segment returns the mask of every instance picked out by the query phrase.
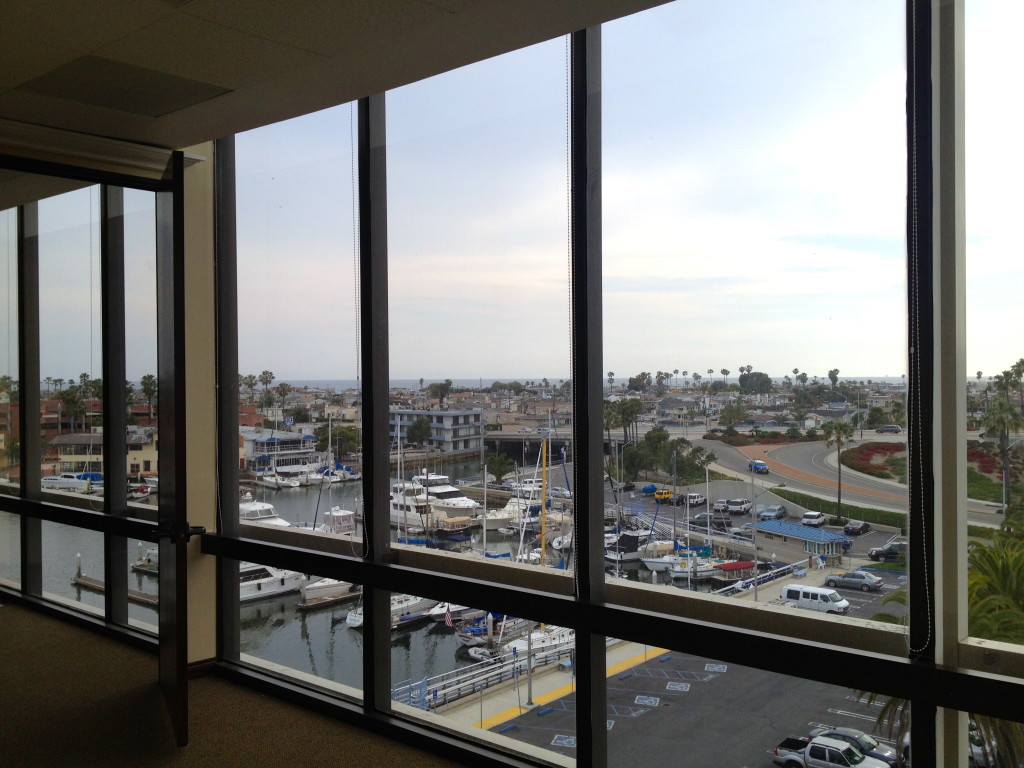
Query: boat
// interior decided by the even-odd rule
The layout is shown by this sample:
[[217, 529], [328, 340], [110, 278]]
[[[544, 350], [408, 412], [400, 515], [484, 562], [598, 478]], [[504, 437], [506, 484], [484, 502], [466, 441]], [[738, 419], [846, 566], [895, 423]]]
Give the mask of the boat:
[[448, 517], [473, 517], [479, 514], [481, 506], [478, 502], [469, 498], [460, 490], [451, 484], [449, 476], [429, 472], [424, 468], [420, 475], [415, 475], [411, 478], [412, 482], [420, 485], [424, 490], [432, 510]]
[[419, 484], [408, 481], [398, 481], [392, 485], [389, 505], [391, 526], [407, 532], [433, 530], [438, 527], [437, 523], [444, 516], [430, 509], [429, 502], [423, 488]]
[[444, 622], [451, 626], [456, 622], [460, 622], [465, 621], [483, 616], [484, 611], [466, 606], [452, 604], [448, 602], [442, 602], [427, 611], [428, 618], [436, 622]]
[[502, 646], [500, 650], [525, 656], [528, 650], [536, 656], [539, 651], [555, 650], [574, 645], [575, 639], [575, 629], [553, 625], [539, 625], [528, 636], [514, 639]]
[[333, 506], [330, 511], [323, 513], [323, 522], [317, 525], [307, 522], [299, 522], [295, 527], [302, 529], [310, 529], [319, 532], [340, 535], [345, 535], [354, 533], [356, 527], [355, 522], [355, 512], [343, 509], [338, 506]]
[[324, 598], [333, 598], [347, 596], [356, 597], [359, 592], [353, 593], [354, 586], [351, 582], [335, 579], [327, 578], [311, 579], [304, 576], [300, 581], [299, 589], [303, 602]]
[[461, 645], [468, 647], [494, 648], [509, 640], [522, 636], [529, 630], [533, 623], [525, 619], [487, 613], [489, 614], [461, 623], [456, 629], [456, 636]]
[[719, 565], [737, 563], [737, 559], [723, 559], [703, 557], [692, 557], [670, 569], [673, 579], [680, 578], [707, 579], [722, 574]]
[[246, 602], [299, 592], [301, 581], [304, 577], [301, 573], [264, 565], [242, 562], [239, 567], [240, 583], [239, 602]]
[[290, 478], [274, 473], [265, 473], [259, 477], [259, 482], [265, 486], [277, 489], [292, 487], [300, 487], [300, 481], [296, 478]]
[[[300, 573], [283, 569], [246, 562], [241, 562], [239, 566], [239, 602], [246, 602], [298, 592], [305, 577]], [[154, 546], [147, 549], [144, 555], [140, 555], [132, 566], [133, 571], [154, 576], [159, 574], [159, 548]]]
[[[401, 626], [407, 626], [417, 621], [426, 619], [428, 611], [440, 601], [395, 592], [391, 596], [391, 628], [395, 629]], [[358, 628], [363, 625], [363, 606], [361, 604], [347, 614], [346, 623], [349, 627]]]
[[244, 522], [255, 523], [272, 526], [290, 527], [290, 523], [280, 518], [272, 504], [255, 501], [250, 493], [246, 492], [241, 498], [239, 508], [240, 520]]
[[[144, 554], [140, 551], [135, 561], [131, 566], [132, 571], [149, 575], [158, 575], [158, 570], [159, 550], [158, 546], [148, 547]], [[141, 551], [141, 542], [139, 542], [140, 549]]]
[[649, 530], [623, 531], [606, 537], [605, 559], [614, 562], [621, 562], [641, 560], [645, 558], [652, 558], [673, 552], [675, 545], [673, 541], [659, 540], [652, 539], [653, 532]]
[[153, 488], [145, 483], [140, 483], [138, 484], [128, 484], [128, 500], [141, 500], [149, 497]]

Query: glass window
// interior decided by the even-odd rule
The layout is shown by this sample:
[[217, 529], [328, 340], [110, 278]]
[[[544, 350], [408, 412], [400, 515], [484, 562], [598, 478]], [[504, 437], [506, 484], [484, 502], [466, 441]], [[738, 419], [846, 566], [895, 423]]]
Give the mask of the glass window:
[[568, 568], [573, 513], [570, 475], [572, 414], [568, 307], [566, 42], [559, 38], [388, 92], [388, 286], [393, 468], [392, 522], [400, 542], [460, 553], [496, 565], [514, 561]]
[[[356, 104], [348, 104], [242, 134], [236, 137], [239, 413], [232, 427], [238, 431], [239, 518], [244, 535], [359, 557], [363, 555], [362, 433], [356, 156]], [[243, 659], [289, 669], [289, 673], [349, 692], [362, 687], [361, 657], [357, 651], [334, 657], [335, 636], [345, 636], [334, 621], [348, 600], [359, 594], [345, 581], [346, 600], [333, 599], [341, 592], [336, 581], [309, 574], [281, 573], [289, 590], [268, 600], [263, 597], [260, 578], [245, 571], [264, 567], [242, 563], [238, 646]], [[311, 590], [309, 607], [300, 605], [299, 580]]]
[[[827, 8], [816, 3], [747, 4], [743, 13], [710, 1], [671, 4], [604, 25], [602, 90], [605, 415], [609, 482], [605, 506], [619, 529], [607, 552], [612, 577], [754, 600], [756, 580], [776, 577], [821, 586], [833, 572], [869, 564], [869, 549], [906, 533], [905, 400], [906, 396], [904, 8], [881, 2]], [[843, 530], [850, 520], [869, 523], [862, 533]], [[877, 429], [887, 424], [901, 425], [891, 435]]]
[[40, 369], [44, 373], [41, 420], [44, 464], [42, 490], [57, 497], [72, 494], [93, 494], [97, 500], [95, 508], [103, 507], [98, 492], [102, 477], [102, 293], [100, 263], [100, 186], [93, 186], [39, 201]]
[[968, 631], [974, 637], [1020, 644], [1024, 638], [1019, 630], [1024, 604], [1018, 587], [1006, 579], [1024, 554], [1014, 530], [1024, 505], [1024, 400], [1022, 394], [1024, 359], [1015, 342], [1017, 328], [1024, 326], [1024, 313], [1014, 291], [1024, 285], [1024, 269], [1020, 263], [1014, 211], [1024, 204], [1024, 194], [1013, 181], [1024, 168], [1021, 153], [1005, 151], [1013, 133], [1009, 126], [1022, 117], [1020, 104], [999, 97], [1000, 84], [1013, 82], [1022, 71], [1021, 62], [1004, 47], [1014, 23], [1024, 22], [1024, 14], [1018, 4], [993, 0], [971, 0], [965, 7], [966, 189], [966, 372], [966, 442]]

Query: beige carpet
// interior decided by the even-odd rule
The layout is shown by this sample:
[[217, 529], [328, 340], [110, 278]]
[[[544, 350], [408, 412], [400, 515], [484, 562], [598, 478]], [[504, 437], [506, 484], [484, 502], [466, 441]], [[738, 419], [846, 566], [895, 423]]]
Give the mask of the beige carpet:
[[161, 768], [165, 766], [275, 768], [414, 765], [418, 768], [447, 768], [458, 764], [262, 694], [212, 675], [190, 682], [190, 746], [180, 749], [175, 746], [162, 697], [157, 686], [157, 658], [152, 654], [18, 605], [0, 603], [0, 764], [6, 768], [121, 768]]

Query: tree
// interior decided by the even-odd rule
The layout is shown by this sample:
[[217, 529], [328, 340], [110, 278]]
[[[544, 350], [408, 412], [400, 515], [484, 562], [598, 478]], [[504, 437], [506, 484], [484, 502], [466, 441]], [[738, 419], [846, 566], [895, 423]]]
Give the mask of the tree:
[[728, 369], [723, 368], [720, 372], [722, 373], [723, 379], [727, 379], [727, 378], [731, 371]]
[[421, 445], [425, 445], [429, 440], [431, 436], [431, 423], [429, 418], [424, 415], [418, 415], [407, 429], [406, 434], [407, 442]]
[[258, 378], [264, 389], [264, 394], [263, 401], [266, 402], [269, 388], [275, 379], [274, 373], [268, 370], [263, 370]]
[[854, 428], [850, 422], [832, 420], [824, 424], [822, 428], [825, 444], [829, 447], [835, 445], [837, 449], [837, 468], [838, 472], [837, 483], [837, 497], [836, 516], [841, 518], [841, 478], [842, 462], [841, 458], [842, 448], [853, 440]]
[[766, 373], [760, 372], [752, 372], [744, 368], [745, 372], [740, 374], [739, 381], [740, 390], [747, 394], [769, 394], [772, 390], [772, 382], [770, 378]]
[[998, 439], [998, 448], [1002, 466], [1003, 476], [1003, 496], [1004, 510], [1009, 509], [1011, 478], [1009, 433], [1024, 430], [1024, 415], [1009, 401], [1009, 389], [1004, 387], [999, 391], [983, 417], [982, 422], [987, 435], [995, 435]]
[[609, 371], [607, 375], [607, 379], [610, 390], [613, 386], [614, 382], [614, 371]]
[[835, 390], [838, 382], [839, 368], [835, 368], [828, 371], [828, 377], [831, 382], [832, 389]]
[[280, 399], [282, 408], [284, 407], [285, 401], [294, 388], [287, 382], [282, 382], [274, 388], [274, 390]]
[[422, 391], [424, 382], [424, 380], [421, 376], [419, 379], [419, 387], [420, 391]]
[[[441, 382], [433, 382], [427, 386], [427, 395], [432, 398], [437, 398], [439, 408], [443, 408], [445, 400], [450, 394], [453, 384], [449, 378]], [[511, 388], [511, 384], [507, 386]], [[513, 383], [518, 384], [518, 382]]]
[[259, 382], [258, 378], [253, 374], [244, 375], [240, 380], [241, 384], [249, 393], [249, 403], [252, 404], [255, 398], [255, 391], [256, 387]]
[[141, 377], [140, 384], [140, 389], [147, 404], [147, 408], [150, 420], [153, 420], [153, 402], [156, 398], [158, 393], [158, 383], [156, 377], [152, 374], [146, 374]]
[[514, 460], [504, 454], [498, 452], [485, 455], [485, 462], [487, 473], [495, 477], [495, 481], [499, 483], [509, 474], [515, 471], [516, 466]]
[[747, 412], [742, 402], [738, 399], [728, 404], [723, 407], [719, 417], [719, 424], [723, 426], [731, 426], [741, 422], [747, 417]]
[[73, 384], [61, 391], [59, 397], [63, 407], [63, 413], [68, 417], [72, 433], [75, 433], [75, 427], [79, 419], [84, 419], [86, 411], [84, 403], [81, 396], [81, 389], [77, 386]]
[[298, 404], [290, 408], [285, 414], [293, 419], [295, 423], [304, 423], [310, 421], [310, 414], [309, 409], [304, 405]]

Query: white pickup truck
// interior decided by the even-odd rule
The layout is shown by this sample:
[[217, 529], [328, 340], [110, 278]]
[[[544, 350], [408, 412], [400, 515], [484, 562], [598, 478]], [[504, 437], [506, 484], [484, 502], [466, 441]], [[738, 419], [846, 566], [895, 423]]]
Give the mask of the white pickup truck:
[[773, 763], [784, 768], [848, 768], [855, 765], [861, 768], [888, 768], [887, 764], [875, 758], [866, 756], [846, 741], [820, 736], [813, 739], [789, 737], [773, 749]]
[[685, 495], [685, 505], [691, 507], [700, 506], [705, 504], [707, 500], [702, 494], [695, 492], [691, 492]]

